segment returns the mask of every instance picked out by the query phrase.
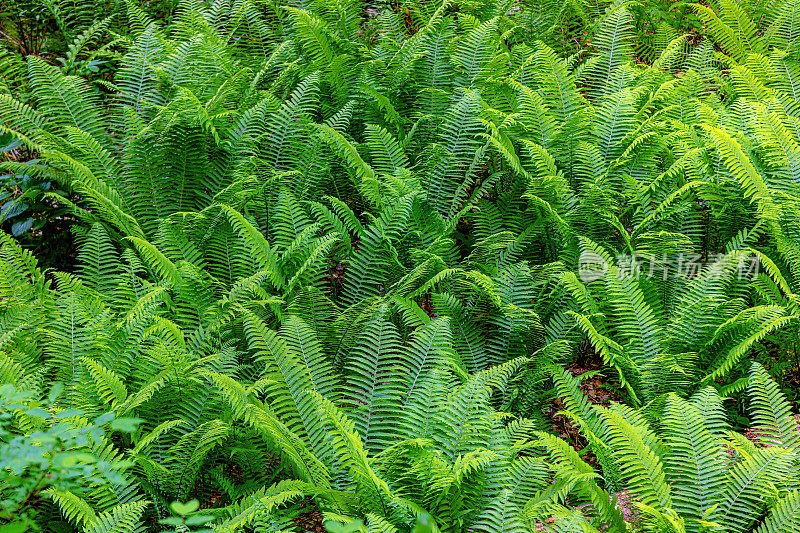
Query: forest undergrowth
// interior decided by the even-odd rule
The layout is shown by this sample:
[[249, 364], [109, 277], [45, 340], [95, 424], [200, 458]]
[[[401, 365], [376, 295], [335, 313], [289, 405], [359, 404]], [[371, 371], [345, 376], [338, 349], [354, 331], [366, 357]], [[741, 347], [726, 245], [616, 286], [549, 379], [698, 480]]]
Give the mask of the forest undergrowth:
[[800, 531], [800, 113], [800, 1], [712, 0], [702, 3], [567, 0], [287, 0], [1, 0], [0, 33], [0, 533], [291, 532], [522, 533], [526, 532], [793, 533]]

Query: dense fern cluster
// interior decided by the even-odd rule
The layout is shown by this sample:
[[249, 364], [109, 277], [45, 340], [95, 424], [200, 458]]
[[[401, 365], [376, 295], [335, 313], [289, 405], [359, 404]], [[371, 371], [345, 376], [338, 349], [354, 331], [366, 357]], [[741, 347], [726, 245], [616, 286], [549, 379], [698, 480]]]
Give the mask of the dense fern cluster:
[[[31, 157], [7, 157], [6, 170], [43, 184], [36, 194], [71, 213], [78, 249], [74, 272], [45, 270], [15, 238], [0, 234], [0, 448], [9, 459], [0, 459], [0, 520], [43, 531], [134, 532], [207, 528], [217, 532], [299, 531], [311, 508], [322, 513], [330, 531], [555, 532], [614, 531], [785, 533], [800, 531], [800, 440], [793, 391], [780, 388], [797, 363], [800, 304], [800, 64], [797, 44], [800, 3], [716, 0], [708, 5], [511, 1], [181, 0], [168, 17], [154, 17], [148, 5], [122, 0], [85, 8], [89, 17], [63, 17], [67, 4], [44, 2], [74, 39], [62, 61], [7, 56], [4, 69], [25, 73], [25, 79], [0, 85], [0, 128]], [[552, 432], [548, 401], [556, 399], [585, 445], [580, 451]], [[590, 402], [581, 383], [599, 372], [619, 389], [618, 400], [606, 405]], [[97, 56], [115, 64], [113, 80], [82, 75], [75, 67]], [[596, 359], [603, 368], [577, 377], [565, 368], [577, 359]]]

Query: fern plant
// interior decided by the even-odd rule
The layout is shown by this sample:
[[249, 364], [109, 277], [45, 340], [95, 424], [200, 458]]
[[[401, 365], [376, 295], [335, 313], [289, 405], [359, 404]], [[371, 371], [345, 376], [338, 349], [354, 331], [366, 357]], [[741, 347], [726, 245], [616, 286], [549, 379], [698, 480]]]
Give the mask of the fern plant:
[[[731, 430], [726, 420], [722, 397], [711, 386], [700, 390], [686, 401], [673, 394], [665, 397], [658, 411], [657, 427], [646, 418], [656, 413], [638, 412], [620, 405], [609, 407], [588, 406], [577, 394], [569, 376], [563, 376], [563, 392], [571, 398], [570, 416], [575, 419], [598, 452], [611, 459], [622, 475], [623, 485], [633, 498], [643, 526], [660, 531], [752, 531], [755, 523], [759, 523], [757, 531], [791, 531], [796, 525], [796, 508], [792, 511], [797, 489], [797, 441], [800, 431], [795, 420], [786, 414], [791, 407], [761, 365], [753, 363], [748, 380], [748, 392], [752, 425], [762, 435], [754, 442]], [[598, 482], [597, 476], [586, 476], [594, 470], [556, 437], [541, 433], [539, 443], [557, 467], [557, 473], [575, 484], [576, 496], [592, 501], [597, 512], [594, 519], [615, 530], [627, 530], [617, 509], [608, 506], [608, 501], [615, 501]]]

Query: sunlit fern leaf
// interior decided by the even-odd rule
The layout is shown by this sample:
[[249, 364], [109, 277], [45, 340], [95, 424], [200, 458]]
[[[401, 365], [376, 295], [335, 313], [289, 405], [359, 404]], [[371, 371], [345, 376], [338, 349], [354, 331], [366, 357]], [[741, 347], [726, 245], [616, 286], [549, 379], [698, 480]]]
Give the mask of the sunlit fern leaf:
[[597, 475], [592, 467], [580, 458], [578, 454], [569, 444], [557, 437], [543, 432], [536, 432], [537, 439], [537, 446], [543, 448], [550, 458], [558, 475], [564, 479], [570, 481], [581, 495], [593, 503], [598, 512], [600, 519], [609, 524], [617, 531], [623, 532], [627, 531], [621, 511], [615, 507], [615, 498], [611, 497], [607, 491], [602, 488], [594, 481]]
[[346, 248], [348, 255], [353, 253], [353, 249], [351, 233], [344, 220], [333, 210], [323, 203], [314, 201], [310, 203], [310, 210], [311, 214], [316, 220], [316, 221], [325, 232], [329, 234], [336, 233], [339, 242], [343, 244]]
[[686, 351], [697, 345], [709, 342], [717, 329], [727, 320], [743, 309], [743, 303], [731, 299], [730, 285], [734, 278], [736, 269], [742, 256], [737, 253], [733, 253], [704, 268], [700, 265], [696, 265], [696, 254], [688, 255], [687, 269], [700, 267], [700, 271], [687, 282], [671, 311], [676, 318], [668, 324], [670, 342], [676, 351]]
[[280, 171], [292, 169], [294, 160], [298, 157], [295, 151], [300, 150], [301, 139], [308, 116], [312, 114], [317, 106], [319, 75], [311, 74], [302, 80], [281, 107], [269, 117], [265, 125], [265, 133], [261, 138], [259, 154], [267, 164]]
[[729, 532], [746, 532], [763, 510], [765, 494], [775, 494], [775, 487], [785, 480], [792, 454], [783, 448], [773, 447], [760, 449], [732, 468], [727, 477], [723, 495], [719, 504], [710, 515], [710, 520], [724, 525]]
[[583, 75], [592, 92], [593, 98], [598, 99], [613, 91], [617, 91], [623, 88], [620, 84], [622, 77], [618, 75], [621, 65], [630, 60], [632, 52], [631, 42], [633, 37], [632, 24], [633, 20], [630, 11], [619, 2], [615, 2], [608, 10], [601, 23], [594, 38], [599, 54], [589, 66], [583, 71]]
[[145, 509], [151, 502], [141, 500], [136, 502], [121, 504], [116, 506], [109, 510], [98, 515], [88, 523], [84, 529], [85, 533], [115, 533], [125, 531], [133, 531], [140, 526], [140, 520]]
[[545, 103], [553, 110], [557, 124], [563, 124], [578, 113], [584, 105], [584, 101], [577, 89], [574, 78], [570, 73], [564, 61], [556, 55], [554, 51], [543, 43], [537, 43], [535, 76]]
[[664, 338], [661, 333], [661, 326], [663, 319], [658, 308], [654, 308], [647, 299], [644, 291], [648, 286], [641, 286], [633, 277], [623, 274], [613, 266], [605, 278], [606, 287], [618, 321], [609, 327], [619, 335], [620, 343], [624, 345], [628, 343], [628, 351], [646, 387], [642, 391], [645, 398], [650, 399], [653, 392], [645, 389], [651, 387], [656, 389], [664, 385], [665, 376], [660, 376], [659, 354], [663, 353]]
[[[291, 466], [292, 473], [299, 479], [314, 484], [319, 487], [330, 487], [330, 474], [327, 468], [313, 452], [303, 433], [295, 433], [286, 423], [296, 423], [296, 427], [302, 430], [302, 422], [285, 415], [281, 421], [276, 412], [272, 410], [268, 404], [250, 401], [248, 404], [243, 401], [247, 392], [243, 386], [231, 378], [220, 374], [210, 374], [215, 386], [219, 388], [237, 416], [241, 416], [245, 424], [270, 441]], [[276, 398], [275, 408], [283, 408], [278, 402], [282, 400], [273, 394], [272, 398]], [[276, 387], [272, 386], [268, 392], [274, 394]]]
[[[159, 247], [164, 250], [165, 254], [172, 258], [179, 263], [184, 261], [196, 269], [203, 269], [205, 266], [203, 262], [202, 252], [199, 248], [189, 237], [179, 223], [172, 221], [163, 221], [159, 226], [157, 241]], [[201, 278], [202, 276], [198, 273], [194, 277]]]
[[472, 450], [490, 447], [488, 439], [491, 434], [493, 411], [489, 403], [493, 387], [501, 390], [505, 388], [505, 380], [528, 361], [524, 358], [518, 358], [475, 374], [465, 383], [452, 392], [444, 406], [436, 415], [438, 426], [434, 438], [447, 458], [451, 460], [458, 455], [467, 453]]
[[788, 533], [800, 528], [800, 491], [796, 490], [787, 496], [779, 500], [772, 508], [763, 523], [756, 529], [756, 533]]
[[452, 105], [445, 116], [441, 129], [441, 143], [446, 151], [446, 157], [436, 166], [431, 175], [423, 177], [423, 185], [430, 201], [441, 214], [449, 214], [457, 212], [461, 205], [452, 205], [456, 191], [461, 185], [472, 183], [483, 155], [481, 147], [484, 143], [478, 138], [485, 128], [483, 124], [477, 117], [484, 105], [478, 93], [467, 91], [457, 102]]
[[467, 307], [453, 296], [448, 294], [442, 294], [431, 297], [437, 308], [437, 314], [448, 316], [450, 320], [451, 331], [453, 335], [453, 345], [460, 358], [471, 372], [486, 368], [490, 363], [486, 349], [486, 343], [479, 326], [472, 317]]
[[695, 393], [690, 399], [693, 406], [697, 409], [702, 420], [708, 431], [713, 435], [718, 438], [728, 429], [728, 425], [723, 404], [723, 400], [713, 387], [706, 387]]
[[520, 456], [511, 463], [509, 469], [509, 483], [507, 487], [511, 501], [520, 506], [525, 504], [542, 493], [547, 491], [549, 484], [547, 480], [548, 474], [550, 470], [549, 466], [543, 458], [539, 458]]
[[750, 18], [749, 13], [739, 4], [730, 0], [719, 0], [719, 13], [715, 12], [712, 8], [697, 4], [693, 5], [699, 16], [708, 27], [708, 32], [719, 45], [730, 55], [738, 61], [743, 61], [748, 53], [761, 53], [765, 51], [763, 39], [759, 34], [758, 27]]
[[94, 381], [101, 402], [110, 404], [111, 409], [113, 409], [127, 400], [128, 392], [120, 376], [105, 367], [96, 361], [84, 356], [81, 360], [88, 373]]
[[381, 193], [381, 185], [377, 180], [373, 168], [363, 160], [357, 149], [346, 137], [327, 125], [319, 125], [317, 132], [322, 139], [354, 172], [353, 184], [359, 189], [366, 200], [374, 207], [378, 208], [382, 206]]
[[748, 386], [748, 396], [750, 400], [750, 409], [753, 419], [753, 426], [759, 430], [762, 439], [771, 445], [776, 445], [794, 451], [800, 450], [800, 429], [796, 420], [792, 413], [791, 406], [777, 385], [769, 376], [764, 368], [759, 363], [753, 363], [750, 369], [750, 382]]
[[393, 173], [396, 168], [405, 168], [409, 166], [408, 159], [400, 145], [387, 130], [375, 125], [368, 124], [365, 129], [365, 133], [370, 151], [371, 161], [371, 165], [377, 172]]
[[320, 68], [330, 64], [337, 54], [336, 47], [336, 39], [331, 33], [326, 23], [318, 18], [308, 10], [291, 7], [284, 7], [293, 20], [295, 32], [305, 52], [313, 64]]
[[265, 127], [266, 117], [277, 109], [278, 103], [273, 97], [267, 95], [245, 109], [226, 133], [223, 143], [226, 153], [222, 163], [215, 166], [212, 172], [217, 173], [212, 179], [217, 186], [211, 190], [219, 190], [230, 178], [228, 173], [245, 165], [248, 159], [255, 151], [254, 142], [265, 134]]
[[183, 281], [179, 270], [176, 264], [163, 254], [158, 248], [148, 241], [137, 237], [128, 238], [140, 254], [144, 263], [150, 268], [152, 272], [168, 283], [179, 285]]
[[80, 357], [96, 357], [101, 356], [111, 331], [108, 327], [107, 315], [101, 312], [96, 303], [73, 292], [68, 292], [59, 299], [58, 308], [59, 312], [57, 318], [48, 324], [45, 331], [50, 348], [50, 356], [53, 362], [58, 364], [59, 379], [69, 384], [76, 398], [80, 396], [80, 390], [89, 384], [83, 380], [87, 377]]
[[270, 375], [274, 374], [273, 381], [267, 391], [271, 397], [271, 407], [286, 425], [291, 429], [299, 432], [303, 431], [303, 425], [312, 426], [317, 422], [314, 417], [304, 422], [303, 417], [306, 413], [299, 409], [297, 402], [302, 402], [301, 391], [311, 388], [311, 383], [307, 373], [300, 370], [300, 363], [293, 351], [289, 350], [284, 341], [273, 331], [268, 328], [258, 316], [247, 310], [242, 310], [243, 328], [251, 349], [255, 351], [258, 358], [264, 358], [265, 374]]
[[559, 395], [565, 407], [564, 414], [577, 424], [581, 433], [587, 441], [608, 479], [612, 480], [621, 477], [619, 465], [614, 462], [612, 456], [612, 451], [602, 438], [605, 433], [605, 428], [602, 421], [586, 395], [580, 387], [583, 379], [590, 380], [594, 375], [591, 371], [574, 378], [570, 371], [554, 367], [550, 367], [549, 371]]
[[219, 530], [226, 533], [231, 533], [252, 524], [262, 516], [267, 515], [286, 503], [303, 497], [308, 493], [312, 493], [317, 489], [312, 485], [299, 481], [285, 480], [264, 488], [234, 504], [226, 509], [228, 515], [219, 526]]
[[207, 456], [215, 448], [227, 440], [231, 429], [229, 425], [219, 420], [210, 420], [201, 424], [193, 431], [182, 435], [180, 439], [170, 450], [170, 457], [163, 463], [173, 474], [171, 481], [174, 485], [176, 492], [175, 497], [182, 500], [186, 498], [197, 479], [197, 473], [204, 465]]
[[268, 282], [274, 286], [281, 286], [284, 282], [283, 274], [276, 268], [262, 266], [260, 255], [264, 249], [249, 246], [247, 240], [248, 238], [245, 233], [239, 233], [240, 227], [235, 224], [218, 224], [211, 228], [209, 232], [204, 235], [203, 246], [203, 259], [208, 268], [210, 274], [226, 286], [231, 286], [238, 281], [251, 276], [258, 272], [268, 273]]
[[418, 33], [419, 37], [415, 39], [413, 37], [405, 42], [400, 54], [411, 53], [413, 48], [423, 48], [419, 52], [425, 51], [422, 57], [421, 80], [423, 87], [420, 97], [423, 113], [436, 113], [446, 109], [449, 104], [448, 91], [452, 85], [455, 74], [453, 63], [448, 59], [452, 49], [452, 39], [454, 35], [452, 28], [453, 22], [450, 18], [437, 21], [430, 19], [429, 24], [429, 31]]
[[456, 46], [453, 57], [453, 61], [457, 66], [458, 77], [456, 81], [457, 86], [464, 87], [472, 87], [481, 77], [486, 75], [484, 70], [495, 56], [495, 40], [497, 36], [497, 18], [491, 18], [477, 27], [470, 30]]
[[724, 483], [724, 460], [721, 445], [706, 427], [702, 412], [691, 404], [671, 394], [667, 400], [664, 417], [662, 421], [663, 431], [666, 435], [666, 445], [669, 451], [664, 460], [667, 475], [673, 484], [673, 501], [676, 509], [684, 517], [700, 520], [718, 503]]
[[420, 380], [433, 368], [455, 360], [455, 353], [452, 348], [451, 336], [449, 328], [449, 318], [443, 317], [431, 322], [416, 332], [411, 343], [398, 363], [402, 365], [404, 371], [404, 375], [400, 384], [401, 406], [409, 402], [413, 396]]
[[[395, 410], [396, 434], [402, 439], [431, 439], [435, 433], [436, 429], [437, 419], [431, 415], [444, 404], [449, 393], [458, 385], [459, 381], [443, 364], [433, 368], [418, 378], [411, 393], [406, 399], [401, 397], [402, 401], [400, 407]], [[402, 392], [404, 385], [402, 381], [398, 388]]]
[[664, 466], [660, 457], [664, 450], [663, 445], [652, 431], [635, 420], [627, 420], [629, 412], [619, 406], [615, 408], [598, 408], [607, 428], [607, 441], [611, 451], [624, 475], [629, 481], [631, 487], [644, 504], [672, 507], [671, 489], [665, 477]]
[[70, 521], [80, 525], [87, 526], [92, 523], [98, 518], [97, 515], [90, 505], [84, 500], [70, 491], [62, 491], [51, 487], [46, 494], [55, 501], [66, 518]]
[[[344, 302], [349, 306], [378, 295], [389, 285], [390, 271], [398, 265], [397, 251], [393, 247], [384, 234], [385, 230], [376, 223], [371, 226], [362, 234], [359, 253], [355, 257], [350, 264], [346, 274], [342, 297]], [[399, 211], [409, 212], [400, 207]]]
[[553, 516], [553, 523], [547, 530], [552, 533], [597, 533], [599, 530], [592, 525], [590, 521], [580, 510], [559, 506]]
[[315, 333], [302, 319], [290, 316], [283, 322], [280, 333], [286, 344], [299, 357], [306, 369], [311, 383], [311, 389], [327, 397], [334, 397], [333, 392], [336, 387], [337, 380], [329, 362], [322, 351]]
[[154, 67], [163, 57], [163, 45], [157, 26], [151, 22], [128, 51], [124, 66], [117, 71], [115, 82], [121, 90], [120, 101], [122, 105], [130, 107], [136, 114], [144, 118], [150, 118], [156, 107], [164, 103], [164, 99], [159, 90], [156, 74]]
[[79, 274], [85, 286], [95, 290], [102, 294], [107, 294], [113, 291], [117, 283], [116, 275], [122, 267], [117, 250], [103, 225], [95, 222], [87, 235], [78, 256], [79, 266]]
[[34, 303], [38, 305], [43, 304], [49, 293], [50, 285], [32, 252], [24, 247], [15, 239], [4, 232], [0, 232], [0, 286], [0, 297], [4, 303], [3, 310], [7, 312], [14, 310], [14, 306]]
[[278, 194], [277, 201], [272, 213], [271, 228], [274, 241], [276, 246], [282, 250], [286, 250], [290, 248], [292, 244], [312, 223], [306, 212], [289, 189], [284, 188]]
[[746, 355], [753, 346], [775, 331], [788, 325], [795, 321], [796, 317], [786, 314], [785, 310], [778, 306], [758, 306], [745, 310], [721, 325], [715, 333], [712, 343], [727, 337], [733, 339], [732, 348], [718, 357], [713, 366], [713, 370], [703, 379], [709, 381], [727, 373]]
[[238, 10], [231, 9], [231, 18], [235, 24], [236, 32], [229, 32], [229, 43], [239, 50], [241, 54], [249, 60], [268, 57], [275, 43], [280, 37], [279, 30], [270, 24], [262, 12], [254, 2], [248, 1], [238, 2]]
[[770, 55], [770, 61], [772, 64], [775, 78], [770, 85], [788, 98], [781, 99], [794, 108], [791, 108], [792, 115], [796, 115], [796, 109], [792, 103], [792, 99], [796, 101], [800, 90], [798, 83], [800, 76], [800, 64], [790, 56], [784, 53], [774, 52]]
[[495, 278], [493, 291], [499, 300], [498, 308], [488, 320], [494, 330], [492, 337], [486, 344], [487, 355], [493, 364], [502, 363], [512, 358], [529, 354], [539, 347], [541, 328], [540, 320], [532, 308], [534, 293], [534, 287], [530, 269], [521, 262], [502, 270]]
[[[256, 268], [268, 271], [270, 275], [270, 280], [277, 288], [282, 288], [285, 282], [283, 273], [277, 261], [277, 255], [261, 232], [247, 219], [237, 211], [228, 206], [220, 206], [221, 211], [226, 214], [234, 230], [253, 257]], [[289, 194], [287, 201], [289, 205], [285, 207], [282, 220], [289, 224], [289, 228], [286, 232], [285, 239], [293, 239], [291, 224], [292, 220], [292, 208], [298, 209]], [[220, 236], [227, 237], [223, 231]], [[281, 217], [281, 212], [276, 216]]]
[[[580, 425], [582, 433], [587, 437], [591, 444], [595, 444], [603, 431], [600, 418], [596, 416], [588, 399], [580, 388], [580, 378], [573, 377], [569, 371], [552, 367], [550, 372], [556, 388], [571, 418]], [[593, 374], [589, 374], [585, 379], [590, 379]]]
[[362, 497], [367, 509], [385, 512], [387, 504], [393, 503], [396, 498], [385, 481], [381, 479], [372, 467], [366, 451], [352, 421], [328, 399], [312, 391], [310, 392], [322, 418], [331, 428], [328, 434], [335, 454], [349, 471], [349, 476], [366, 497]]
[[631, 132], [636, 126], [634, 101], [635, 95], [625, 89], [611, 95], [595, 108], [595, 114], [593, 118], [594, 139], [605, 161], [609, 162], [621, 154], [624, 147], [621, 143]]
[[380, 516], [372, 513], [367, 513], [368, 526], [367, 533], [396, 533], [397, 529], [390, 523]]
[[385, 449], [394, 439], [391, 421], [395, 414], [393, 410], [399, 399], [397, 392], [398, 378], [397, 372], [390, 363], [401, 348], [401, 340], [396, 328], [380, 313], [376, 318], [372, 320], [360, 334], [358, 343], [352, 348], [345, 361], [347, 372], [342, 401], [364, 443], [365, 448], [373, 453]]
[[84, 131], [103, 144], [107, 144], [107, 137], [104, 129], [105, 123], [98, 112], [99, 108], [96, 98], [84, 81], [78, 78], [64, 76], [58, 68], [47, 64], [42, 60], [34, 56], [28, 56], [28, 74], [35, 91], [35, 97], [38, 105], [47, 108], [51, 119], [49, 128], [56, 134], [59, 127], [73, 126]]

